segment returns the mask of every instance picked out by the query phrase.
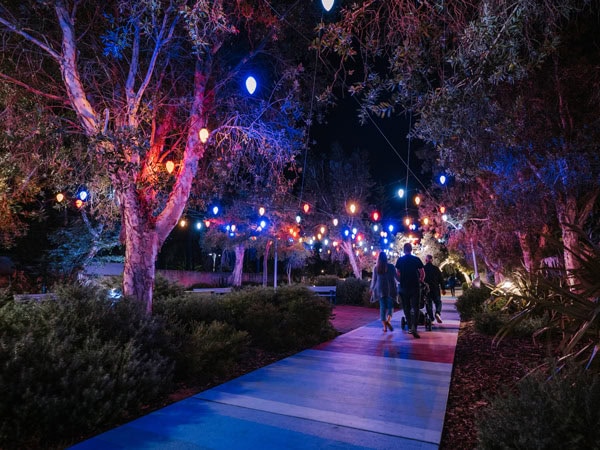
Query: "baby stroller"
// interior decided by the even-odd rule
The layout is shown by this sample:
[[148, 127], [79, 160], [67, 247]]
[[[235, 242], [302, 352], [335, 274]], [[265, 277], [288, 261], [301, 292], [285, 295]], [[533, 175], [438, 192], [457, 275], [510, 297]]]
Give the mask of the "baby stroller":
[[[428, 314], [422, 310], [426, 307], [426, 302], [431, 302], [432, 300], [429, 294], [430, 290], [428, 284], [423, 282], [424, 283], [420, 283], [419, 294], [419, 309], [418, 313], [417, 326], [425, 326], [426, 331], [432, 331], [432, 321]], [[406, 317], [403, 316], [401, 319], [401, 327], [403, 330], [407, 328], [408, 323]]]

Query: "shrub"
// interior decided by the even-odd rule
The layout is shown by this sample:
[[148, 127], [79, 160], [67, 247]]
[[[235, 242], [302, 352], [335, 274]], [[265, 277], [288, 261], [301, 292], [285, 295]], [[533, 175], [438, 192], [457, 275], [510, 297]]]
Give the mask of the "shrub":
[[367, 303], [369, 303], [368, 299], [369, 297], [369, 282], [365, 280], [361, 280], [354, 278], [348, 278], [344, 280], [339, 280], [336, 289], [336, 303], [350, 305], [365, 305], [365, 298]]
[[160, 276], [156, 276], [155, 278], [153, 296], [153, 301], [169, 298], [179, 298], [185, 295], [185, 287], [178, 283], [170, 281], [164, 277]]
[[315, 277], [313, 283], [316, 286], [336, 286], [339, 279], [335, 276], [323, 275], [321, 276]]
[[483, 310], [485, 311], [478, 312], [474, 314], [474, 325], [476, 330], [481, 333], [488, 335], [496, 335], [504, 325], [508, 322], [509, 318], [506, 314], [496, 310]]
[[179, 297], [166, 297], [158, 299], [154, 304], [153, 309], [155, 315], [161, 317], [169, 324], [178, 323], [182, 325], [189, 325], [195, 322], [212, 322], [213, 320], [226, 321], [230, 320], [229, 315], [225, 306], [222, 301], [222, 297], [209, 294], [185, 294]]
[[252, 339], [253, 344], [264, 349], [274, 351], [286, 351], [297, 350], [332, 337], [334, 332], [330, 322], [332, 308], [328, 301], [319, 297], [307, 288], [302, 286], [285, 286], [277, 289], [256, 287], [246, 289], [223, 296], [222, 302], [231, 323], [237, 329], [248, 331]]
[[249, 336], [247, 332], [235, 330], [231, 325], [222, 322], [214, 321], [209, 324], [205, 323], [196, 323], [192, 325], [183, 342], [180, 350], [177, 354], [177, 369], [180, 378], [188, 379], [192, 378], [204, 380], [216, 375], [221, 375], [234, 368], [239, 361], [242, 354], [247, 351], [249, 344]]
[[540, 372], [525, 378], [518, 383], [516, 392], [505, 391], [503, 395], [494, 398], [478, 422], [478, 440], [480, 449], [516, 449], [597, 448], [600, 441], [600, 410], [598, 406], [600, 399], [600, 378], [589, 371], [569, 369], [556, 375], [549, 379]]
[[13, 301], [13, 295], [10, 289], [4, 288], [0, 288], [0, 307], [8, 303]]
[[328, 300], [317, 296], [312, 292], [300, 286], [296, 286], [278, 290], [278, 296], [279, 306], [283, 320], [284, 333], [281, 339], [285, 349], [303, 349], [314, 345], [332, 337], [336, 334], [330, 322], [332, 314], [332, 308]]
[[488, 288], [484, 286], [479, 288], [474, 287], [470, 287], [464, 291], [457, 299], [456, 304], [456, 308], [460, 315], [462, 320], [469, 320], [473, 318], [475, 314], [483, 311], [484, 302], [490, 298], [491, 290]]
[[[62, 440], [82, 435], [115, 423], [127, 412], [137, 411], [140, 406], [160, 397], [170, 385], [172, 366], [162, 352], [165, 348], [165, 337], [161, 335], [161, 326], [152, 319], [145, 316], [140, 305], [124, 302], [116, 308], [106, 301], [102, 290], [76, 287], [70, 289], [62, 288], [57, 290], [57, 299], [42, 302], [8, 303], [0, 308], [0, 383], [3, 387], [3, 394], [0, 398], [0, 447], [6, 448], [56, 444]], [[128, 322], [122, 319], [130, 312], [132, 320]]]

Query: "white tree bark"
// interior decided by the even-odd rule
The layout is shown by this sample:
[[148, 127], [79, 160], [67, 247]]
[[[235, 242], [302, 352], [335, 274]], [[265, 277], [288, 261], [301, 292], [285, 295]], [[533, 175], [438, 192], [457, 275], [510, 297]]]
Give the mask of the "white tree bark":
[[[135, 188], [137, 182], [155, 171], [151, 165], [156, 162], [150, 157], [143, 161], [134, 148], [110, 148], [110, 144], [104, 143], [111, 150], [124, 155], [128, 162], [139, 165], [139, 171], [122, 169], [111, 176], [117, 197], [121, 200], [122, 219], [122, 236], [125, 246], [125, 260], [123, 278], [123, 293], [144, 303], [147, 313], [152, 312], [152, 297], [155, 272], [155, 262], [158, 251], [178, 221], [185, 207], [197, 169], [198, 161], [205, 150], [199, 139], [199, 131], [207, 121], [203, 117], [206, 82], [205, 71], [209, 69], [209, 60], [202, 65], [197, 67], [194, 83], [194, 92], [184, 153], [174, 184], [164, 208], [157, 217], [153, 217], [152, 210], [153, 198]], [[86, 133], [91, 137], [101, 133], [105, 127], [100, 126], [97, 113], [87, 98], [86, 91], [82, 83], [77, 64], [77, 46], [72, 19], [63, 1], [57, 0], [55, 9], [62, 31], [62, 54], [57, 58], [69, 99]], [[136, 92], [133, 81], [138, 69], [137, 57], [132, 58], [126, 90], [126, 116], [123, 123], [115, 123], [116, 130], [120, 126], [136, 127], [140, 124], [137, 116], [139, 105], [161, 50], [162, 39], [158, 39], [149, 68]], [[138, 41], [134, 39], [134, 56]], [[163, 23], [163, 30], [158, 33], [160, 37], [166, 28]], [[115, 111], [114, 118], [119, 117]], [[152, 148], [148, 154], [153, 154]]]
[[353, 271], [353, 273], [356, 279], [362, 279], [362, 272], [356, 259], [356, 255], [355, 255], [353, 246], [352, 245], [352, 241], [348, 240], [343, 240], [340, 245], [342, 249], [348, 257]]
[[234, 247], [235, 253], [235, 263], [233, 272], [232, 277], [232, 285], [235, 286], [240, 287], [242, 284], [243, 265], [244, 259], [245, 247], [243, 244], [239, 244]]

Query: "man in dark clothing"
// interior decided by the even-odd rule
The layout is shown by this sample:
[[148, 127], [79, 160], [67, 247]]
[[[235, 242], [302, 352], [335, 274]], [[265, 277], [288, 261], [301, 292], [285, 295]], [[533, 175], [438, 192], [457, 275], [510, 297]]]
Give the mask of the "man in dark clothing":
[[433, 322], [434, 319], [432, 302], [435, 306], [435, 319], [438, 323], [442, 323], [441, 314], [442, 309], [441, 294], [443, 279], [440, 269], [432, 263], [433, 258], [432, 255], [426, 255], [426, 263], [424, 267], [425, 275], [424, 281], [429, 285], [429, 299], [427, 299], [426, 304], [427, 313]]
[[422, 261], [417, 257], [412, 254], [412, 246], [409, 242], [403, 245], [404, 255], [398, 259], [395, 265], [400, 283], [402, 305], [410, 333], [416, 338], [420, 337], [417, 331], [417, 325], [419, 314], [419, 295], [420, 285], [424, 280], [425, 275]]

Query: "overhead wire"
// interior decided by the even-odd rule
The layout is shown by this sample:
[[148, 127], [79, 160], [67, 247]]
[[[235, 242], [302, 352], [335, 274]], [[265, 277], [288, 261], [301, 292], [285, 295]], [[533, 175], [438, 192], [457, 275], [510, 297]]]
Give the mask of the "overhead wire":
[[[371, 112], [367, 110], [367, 116], [371, 124], [381, 136], [396, 156], [406, 168], [405, 192], [408, 192], [408, 181], [409, 175], [412, 176], [427, 197], [435, 200], [429, 189], [416, 173], [410, 167], [411, 138], [412, 118], [412, 112], [408, 111], [409, 117], [409, 129], [407, 139], [407, 159], [405, 159], [383, 131], [374, 119]], [[319, 47], [316, 52], [316, 59], [313, 78], [308, 125], [306, 137], [301, 188], [300, 203], [302, 202], [306, 164], [310, 134], [310, 127], [312, 123], [312, 118], [316, 85], [317, 64], [318, 60], [331, 74], [336, 72], [327, 61], [322, 58]], [[285, 16], [298, 4], [298, 1], [291, 6], [285, 14], [280, 14], [268, 0], [263, 0], [281, 20], [285, 21], [291, 28], [307, 42], [311, 42], [311, 39], [303, 34], [293, 23], [289, 22]], [[356, 96], [351, 96], [361, 109], [364, 106]], [[347, 91], [350, 87], [343, 79], [340, 86]], [[408, 210], [408, 199], [405, 197], [405, 210]], [[323, 18], [323, 14], [321, 14], [321, 21]]]

